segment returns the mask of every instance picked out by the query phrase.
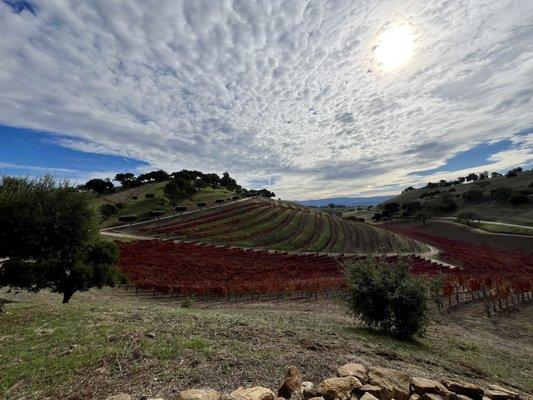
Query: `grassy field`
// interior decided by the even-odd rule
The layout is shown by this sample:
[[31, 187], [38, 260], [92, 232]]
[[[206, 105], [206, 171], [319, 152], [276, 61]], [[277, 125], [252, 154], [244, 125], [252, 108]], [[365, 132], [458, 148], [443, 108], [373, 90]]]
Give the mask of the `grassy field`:
[[[124, 208], [120, 209], [117, 215], [113, 216], [102, 223], [102, 227], [110, 227], [122, 223], [118, 221], [119, 216], [126, 215], [139, 215], [139, 221], [150, 219], [149, 212], [159, 207], [168, 215], [175, 215], [174, 206], [186, 206], [189, 210], [193, 210], [197, 209], [197, 203], [205, 202], [209, 206], [214, 205], [216, 200], [231, 200], [235, 193], [222, 188], [204, 188], [191, 196], [172, 197], [165, 195], [164, 188], [167, 182], [162, 182], [145, 185], [121, 192], [101, 197], [96, 200], [98, 205], [108, 202], [114, 204], [123, 202]], [[147, 193], [155, 194], [153, 198], [146, 198]]]
[[523, 227], [500, 225], [483, 222], [478, 224], [473, 224], [474, 227], [488, 232], [495, 233], [517, 234], [524, 235], [533, 235], [533, 227], [529, 228], [530, 227]]
[[495, 382], [529, 391], [533, 390], [531, 377], [532, 329], [533, 308], [529, 307], [488, 320], [480, 304], [469, 304], [451, 313], [433, 314], [427, 336], [417, 341], [400, 341], [373, 333], [354, 321], [346, 312], [343, 305], [333, 300], [268, 302], [202, 303], [187, 309], [175, 301], [134, 296], [119, 289], [105, 289], [76, 294], [70, 304], [61, 306], [59, 296], [46, 293], [13, 295], [2, 292], [0, 296], [18, 301], [6, 306], [7, 312], [0, 315], [0, 398], [8, 400], [32, 398], [36, 400], [49, 398], [66, 399], [102, 398], [121, 391], [155, 397], [173, 398], [178, 390], [194, 387], [211, 387], [225, 392], [242, 385], [262, 385], [276, 389], [287, 365], [298, 365], [308, 379], [315, 382], [332, 375], [336, 367], [348, 361], [354, 361], [406, 370], [415, 375], [429, 377], [454, 377], [482, 383]]

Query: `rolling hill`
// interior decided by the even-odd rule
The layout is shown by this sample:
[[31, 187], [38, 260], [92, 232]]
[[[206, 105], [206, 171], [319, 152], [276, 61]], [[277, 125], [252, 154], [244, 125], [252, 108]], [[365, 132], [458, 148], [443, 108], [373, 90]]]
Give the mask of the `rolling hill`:
[[325, 213], [315, 212], [305, 207], [283, 202], [255, 198], [244, 201], [201, 212], [188, 215], [176, 219], [139, 224], [125, 230], [138, 234], [158, 238], [178, 240], [187, 240], [244, 247], [259, 248], [287, 251], [331, 253], [418, 252], [422, 247], [412, 240], [403, 238], [365, 223], [350, 221]]
[[118, 209], [118, 213], [105, 220], [102, 224], [102, 227], [108, 227], [121, 224], [118, 217], [128, 215], [137, 215], [140, 221], [147, 220], [153, 218], [148, 214], [153, 210], [161, 210], [167, 215], [176, 215], [174, 207], [179, 206], [187, 207], [188, 210], [197, 210], [197, 203], [205, 203], [209, 206], [215, 205], [217, 200], [229, 201], [237, 194], [224, 188], [203, 188], [191, 195], [181, 196], [170, 196], [164, 193], [164, 188], [168, 181], [151, 183], [99, 197], [96, 202], [99, 205], [107, 203], [117, 205]]
[[[483, 220], [533, 226], [533, 171], [524, 171], [516, 176], [509, 178], [505, 176], [501, 176], [468, 183], [458, 184], [446, 187], [423, 188], [406, 191], [386, 202], [396, 202], [402, 205], [411, 202], [419, 201], [423, 206], [440, 200], [445, 196], [449, 196], [456, 205], [456, 209], [449, 212], [443, 212], [441, 216], [455, 216], [462, 211], [475, 211]], [[527, 197], [527, 201], [521, 204], [513, 204], [507, 199], [498, 197], [495, 193], [504, 191], [511, 193], [521, 193]]]

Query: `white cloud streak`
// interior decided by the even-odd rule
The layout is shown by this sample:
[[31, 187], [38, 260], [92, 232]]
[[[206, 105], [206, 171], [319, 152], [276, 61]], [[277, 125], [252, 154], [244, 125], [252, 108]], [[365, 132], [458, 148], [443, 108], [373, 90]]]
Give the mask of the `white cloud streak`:
[[[0, 2], [0, 124], [64, 134], [72, 138], [61, 144], [86, 151], [106, 152], [146, 160], [152, 166], [174, 170], [185, 168], [229, 172], [245, 183], [275, 177], [271, 188], [283, 198], [303, 198], [390, 193], [413, 182], [410, 172], [439, 167], [449, 158], [480, 143], [504, 139], [533, 126], [533, 2], [516, 0], [450, 1], [284, 1], [116, 0], [45, 0], [35, 2], [36, 15], [26, 11], [17, 14]], [[416, 41], [412, 59], [397, 71], [384, 73], [376, 64], [372, 53], [378, 37], [387, 27], [398, 23], [411, 25]], [[531, 156], [531, 149], [523, 141], [513, 149], [494, 156], [487, 168], [512, 167]]]

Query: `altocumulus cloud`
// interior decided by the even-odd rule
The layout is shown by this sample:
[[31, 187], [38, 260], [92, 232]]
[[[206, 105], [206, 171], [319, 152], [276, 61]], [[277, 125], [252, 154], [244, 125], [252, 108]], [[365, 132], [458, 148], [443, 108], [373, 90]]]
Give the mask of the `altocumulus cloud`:
[[[151, 166], [171, 169], [190, 168], [229, 172], [245, 182], [267, 181], [281, 197], [303, 198], [391, 192], [414, 181], [411, 172], [441, 167], [449, 157], [485, 142], [512, 139], [514, 146], [488, 160], [487, 169], [502, 169], [531, 161], [531, 141], [527, 135], [515, 136], [533, 126], [533, 2], [513, 0], [455, 1], [276, 1], [79, 0], [11, 1], [0, 3], [0, 123], [70, 136], [60, 144], [89, 151], [122, 155], [147, 161]], [[372, 57], [380, 33], [394, 24], [410, 24], [416, 40], [412, 61], [394, 72], [381, 72]]]

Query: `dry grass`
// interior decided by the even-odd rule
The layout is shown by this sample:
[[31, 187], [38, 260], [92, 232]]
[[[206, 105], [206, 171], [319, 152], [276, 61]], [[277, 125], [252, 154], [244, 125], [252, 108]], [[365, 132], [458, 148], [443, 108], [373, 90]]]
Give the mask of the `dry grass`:
[[531, 374], [532, 332], [532, 308], [528, 307], [512, 315], [501, 315], [491, 320], [484, 318], [482, 306], [474, 304], [451, 313], [439, 314], [433, 317], [427, 337], [417, 341], [404, 342], [376, 334], [355, 323], [341, 305], [332, 300], [306, 301], [215, 303], [195, 303], [192, 308], [182, 308], [177, 300], [136, 297], [119, 289], [105, 289], [76, 294], [70, 305], [60, 305], [58, 296], [45, 293], [1, 296], [22, 301], [6, 305], [7, 313], [0, 315], [0, 397], [7, 399], [76, 399], [99, 398], [122, 391], [139, 395], [172, 398], [177, 391], [191, 387], [211, 387], [222, 391], [253, 384], [276, 388], [287, 365], [299, 365], [307, 379], [316, 382], [334, 373], [336, 367], [350, 360], [407, 370], [416, 375], [431, 377], [458, 377], [483, 383], [495, 382], [525, 390], [532, 390]]

